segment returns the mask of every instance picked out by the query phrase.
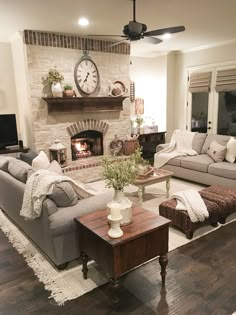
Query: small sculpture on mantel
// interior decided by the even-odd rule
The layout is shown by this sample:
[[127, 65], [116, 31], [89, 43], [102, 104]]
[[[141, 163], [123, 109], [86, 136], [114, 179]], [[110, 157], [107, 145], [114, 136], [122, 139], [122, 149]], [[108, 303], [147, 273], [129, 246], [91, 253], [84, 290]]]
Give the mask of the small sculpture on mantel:
[[118, 97], [123, 96], [126, 92], [127, 94], [128, 89], [127, 89], [122, 81], [117, 81], [111, 82], [110, 80], [108, 81], [109, 87], [109, 96]]
[[114, 140], [111, 141], [110, 145], [110, 149], [112, 156], [117, 156], [122, 154], [123, 153], [123, 149], [124, 143], [121, 139], [119, 139], [117, 135], [115, 135]]

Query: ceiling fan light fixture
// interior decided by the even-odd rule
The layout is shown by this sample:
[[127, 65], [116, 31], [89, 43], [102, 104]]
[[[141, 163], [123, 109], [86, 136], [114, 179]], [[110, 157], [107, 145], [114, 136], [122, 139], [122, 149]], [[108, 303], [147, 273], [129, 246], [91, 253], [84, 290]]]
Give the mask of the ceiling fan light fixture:
[[163, 34], [162, 38], [166, 40], [170, 39], [172, 37], [170, 33], [166, 33], [164, 34]]
[[89, 20], [85, 17], [81, 17], [78, 19], [78, 23], [79, 25], [84, 27], [85, 26], [89, 25]]

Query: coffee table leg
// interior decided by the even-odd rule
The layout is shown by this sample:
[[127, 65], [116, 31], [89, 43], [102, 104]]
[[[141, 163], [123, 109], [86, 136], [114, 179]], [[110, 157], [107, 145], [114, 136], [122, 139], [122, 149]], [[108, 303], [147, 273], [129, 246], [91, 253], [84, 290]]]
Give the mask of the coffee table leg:
[[167, 179], [166, 182], [166, 197], [169, 198], [170, 184], [170, 179]]
[[82, 265], [83, 278], [86, 279], [87, 279], [87, 275], [88, 269], [87, 267], [88, 257], [83, 251], [81, 254], [82, 262], [83, 267]]
[[168, 255], [166, 254], [164, 255], [160, 255], [159, 259], [159, 263], [161, 267], [161, 274], [160, 272], [162, 279], [162, 287], [166, 286], [165, 285], [166, 269], [167, 263], [168, 265]]
[[139, 186], [138, 192], [139, 202], [142, 203], [143, 202], [143, 198], [144, 190], [145, 188], [141, 186]]

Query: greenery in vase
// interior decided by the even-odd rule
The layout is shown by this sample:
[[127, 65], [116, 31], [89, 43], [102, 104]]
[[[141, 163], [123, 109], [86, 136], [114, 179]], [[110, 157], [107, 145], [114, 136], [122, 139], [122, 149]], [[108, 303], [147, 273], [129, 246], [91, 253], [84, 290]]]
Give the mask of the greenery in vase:
[[135, 121], [139, 127], [144, 123], [144, 119], [140, 116], [137, 116], [135, 120]]
[[141, 148], [137, 148], [134, 153], [130, 156], [133, 160], [136, 165], [140, 164], [145, 166], [146, 164], [146, 166], [149, 165], [149, 161], [144, 159], [142, 156], [142, 146]]
[[72, 85], [67, 84], [64, 86], [64, 90], [73, 90], [73, 89]]
[[103, 174], [103, 178], [104, 178], [106, 183], [106, 187], [113, 188], [116, 190], [123, 190], [125, 186], [129, 185], [130, 184], [134, 181], [138, 174], [138, 169], [136, 164], [135, 163], [134, 158], [131, 154], [126, 160], [116, 160], [106, 157], [103, 158], [103, 168], [104, 166]]
[[58, 82], [60, 83], [64, 80], [64, 76], [58, 71], [56, 67], [54, 68], [49, 70], [49, 71], [45, 78], [44, 76], [42, 79], [43, 79], [43, 83], [46, 84], [52, 85], [54, 82]]

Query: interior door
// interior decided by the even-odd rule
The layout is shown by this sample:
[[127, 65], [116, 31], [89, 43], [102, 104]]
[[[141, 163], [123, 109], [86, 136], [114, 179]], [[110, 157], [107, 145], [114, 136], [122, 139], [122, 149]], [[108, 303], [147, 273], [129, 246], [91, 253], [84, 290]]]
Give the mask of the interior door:
[[[205, 91], [197, 91], [201, 88], [196, 88], [196, 91], [192, 90], [191, 93], [188, 89], [187, 104], [187, 120], [186, 129], [190, 131], [196, 132], [207, 133], [213, 133], [213, 128], [215, 117], [214, 119], [213, 102], [213, 95], [211, 83], [209, 80], [209, 88], [205, 88]], [[197, 84], [201, 85], [201, 80], [200, 78]]]

